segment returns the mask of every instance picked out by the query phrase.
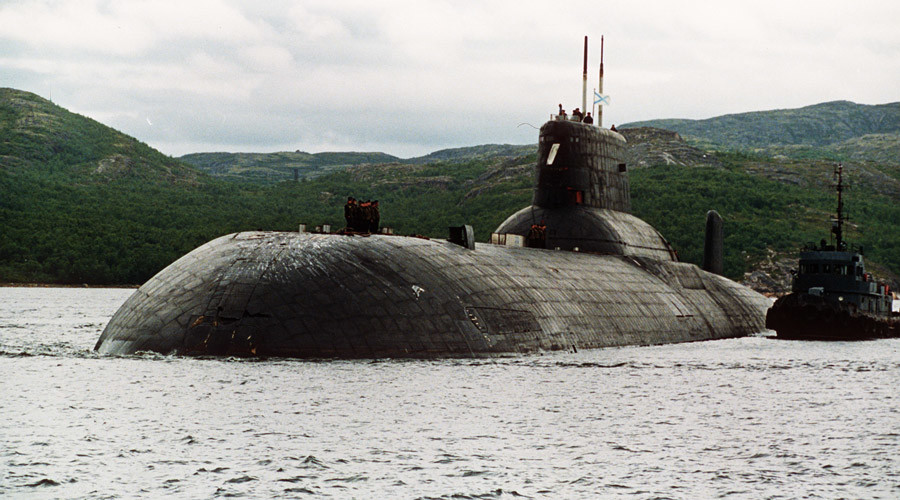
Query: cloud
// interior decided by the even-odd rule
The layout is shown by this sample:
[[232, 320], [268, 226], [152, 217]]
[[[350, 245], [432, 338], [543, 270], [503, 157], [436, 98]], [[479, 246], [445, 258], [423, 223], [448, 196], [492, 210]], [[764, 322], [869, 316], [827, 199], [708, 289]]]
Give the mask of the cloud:
[[187, 2], [176, 0], [142, 0], [103, 2], [99, 0], [69, 0], [64, 2], [36, 1], [7, 4], [0, 8], [0, 35], [38, 49], [115, 56], [129, 55], [136, 56], [157, 45], [181, 39], [201, 39], [231, 44], [259, 38], [261, 34], [259, 28], [243, 16], [240, 11], [219, 0], [194, 0]]
[[516, 126], [524, 121], [538, 126], [561, 101], [568, 110], [581, 104], [581, 36], [591, 35], [589, 87], [595, 87], [600, 33], [607, 35], [605, 92], [613, 96], [613, 105], [604, 110], [605, 124], [664, 117], [702, 118], [726, 113], [806, 105], [827, 100], [847, 99], [870, 103], [896, 101], [896, 81], [900, 80], [900, 36], [894, 26], [900, 7], [885, 0], [874, 0], [852, 5], [826, 0], [811, 8], [805, 2], [762, 0], [749, 5], [707, 1], [685, 4], [656, 0], [638, 3], [575, 1], [558, 4], [530, 1], [280, 0], [261, 2], [222, 0], [173, 1], [25, 0], [0, 6], [0, 70], [6, 85], [52, 95], [62, 105], [102, 121], [172, 154], [239, 147], [262, 152], [284, 147], [318, 152], [328, 148], [381, 150], [395, 154], [423, 154], [435, 149], [491, 142], [530, 143], [537, 139], [533, 128]]

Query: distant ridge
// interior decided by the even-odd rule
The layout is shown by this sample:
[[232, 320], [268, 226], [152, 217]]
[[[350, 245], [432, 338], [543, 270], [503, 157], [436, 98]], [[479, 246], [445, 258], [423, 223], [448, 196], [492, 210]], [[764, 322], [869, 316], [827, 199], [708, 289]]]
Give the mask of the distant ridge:
[[193, 153], [182, 156], [178, 159], [213, 176], [227, 179], [263, 183], [270, 183], [293, 179], [293, 169], [297, 168], [300, 179], [312, 179], [354, 166], [397, 163], [418, 165], [439, 162], [455, 162], [502, 157], [516, 157], [531, 154], [537, 149], [533, 145], [486, 144], [482, 145], [439, 150], [420, 157], [404, 159], [388, 154], [377, 152], [337, 152], [307, 153], [302, 151], [266, 153], [231, 153], [223, 152]]
[[900, 102], [876, 105], [857, 104], [849, 101], [834, 101], [793, 109], [784, 109], [733, 114], [699, 120], [679, 119], [663, 119], [635, 122], [621, 125], [622, 128], [647, 126], [676, 131], [687, 139], [729, 149], [768, 148], [787, 145], [826, 146], [873, 134], [900, 134]]
[[398, 157], [378, 152], [334, 152], [312, 153], [297, 151], [293, 152], [259, 153], [230, 153], [224, 152], [194, 153], [181, 156], [180, 160], [198, 169], [214, 176], [238, 180], [248, 180], [260, 182], [277, 182], [293, 179], [295, 167], [300, 178], [309, 179], [315, 178], [338, 169], [364, 164], [379, 164], [399, 161]]
[[524, 156], [535, 152], [537, 147], [533, 144], [523, 145], [495, 144], [486, 144], [484, 145], [445, 149], [433, 152], [427, 155], [404, 160], [404, 163], [410, 163], [419, 164], [443, 161], [455, 161], [470, 160], [480, 158], [488, 158], [518, 156]]

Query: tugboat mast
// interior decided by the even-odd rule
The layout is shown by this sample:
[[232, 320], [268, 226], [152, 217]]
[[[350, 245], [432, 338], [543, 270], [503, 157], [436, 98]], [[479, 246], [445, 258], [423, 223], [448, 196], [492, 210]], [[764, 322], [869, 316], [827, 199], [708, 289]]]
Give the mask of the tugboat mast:
[[843, 221], [847, 219], [843, 214], [843, 209], [842, 192], [844, 188], [842, 181], [842, 165], [840, 163], [836, 165], [834, 173], [837, 179], [836, 188], [838, 195], [837, 217], [833, 224], [832, 231], [835, 235], [836, 239], [836, 248], [839, 252], [843, 250], [844, 244], [842, 234], [842, 229]]

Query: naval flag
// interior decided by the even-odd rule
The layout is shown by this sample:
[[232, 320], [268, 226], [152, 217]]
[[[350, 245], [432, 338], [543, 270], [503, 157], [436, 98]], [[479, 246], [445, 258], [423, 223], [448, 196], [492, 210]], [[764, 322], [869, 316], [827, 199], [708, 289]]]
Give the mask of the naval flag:
[[595, 91], [594, 92], [594, 103], [595, 105], [600, 104], [610, 105], [610, 97], [607, 95], [602, 95]]

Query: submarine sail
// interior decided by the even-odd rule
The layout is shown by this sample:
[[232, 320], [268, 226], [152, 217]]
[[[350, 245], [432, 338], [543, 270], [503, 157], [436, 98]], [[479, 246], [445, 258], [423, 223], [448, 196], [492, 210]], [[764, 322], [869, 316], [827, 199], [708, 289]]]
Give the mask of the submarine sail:
[[768, 300], [753, 290], [691, 264], [679, 263], [670, 245], [653, 227], [631, 214], [624, 138], [619, 133], [559, 114], [541, 127], [533, 204], [510, 216], [494, 233], [528, 240], [528, 247], [480, 243], [461, 245], [449, 241], [400, 236], [287, 232], [244, 232], [219, 237], [188, 253], [146, 282], [116, 311], [94, 348], [105, 354], [130, 354], [141, 351], [194, 355], [280, 356], [305, 358], [478, 357], [628, 345], [645, 345], [739, 337], [763, 331]]

